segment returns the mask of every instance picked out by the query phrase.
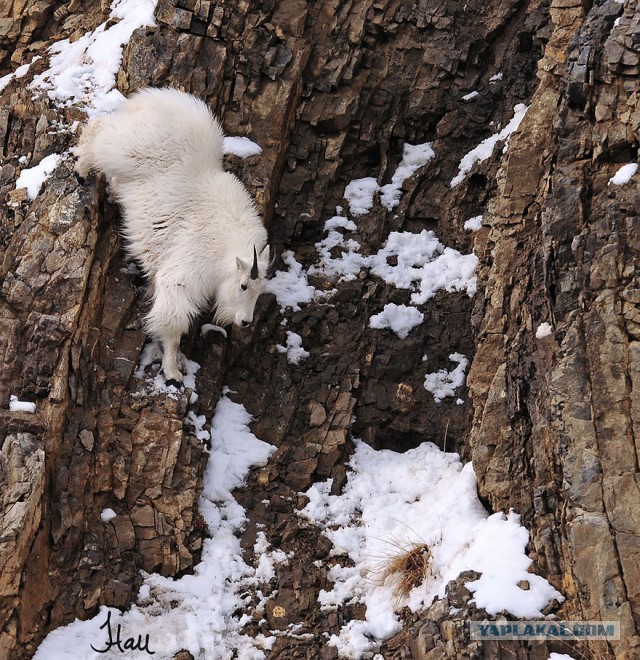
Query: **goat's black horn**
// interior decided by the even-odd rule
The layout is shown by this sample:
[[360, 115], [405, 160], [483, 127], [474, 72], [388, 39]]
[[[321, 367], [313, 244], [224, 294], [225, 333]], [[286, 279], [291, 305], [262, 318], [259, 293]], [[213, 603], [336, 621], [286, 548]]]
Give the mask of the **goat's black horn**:
[[253, 250], [254, 254], [253, 263], [251, 268], [250, 275], [251, 279], [255, 280], [258, 279], [259, 274], [258, 271], [258, 267], [257, 254], [255, 246], [255, 244]]

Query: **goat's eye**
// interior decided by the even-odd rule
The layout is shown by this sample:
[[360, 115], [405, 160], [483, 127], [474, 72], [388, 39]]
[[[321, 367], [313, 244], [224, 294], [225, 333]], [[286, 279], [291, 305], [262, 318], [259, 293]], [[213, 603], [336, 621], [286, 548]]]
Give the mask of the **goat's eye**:
[[246, 291], [248, 288], [246, 284], [241, 284], [241, 289], [244, 291]]

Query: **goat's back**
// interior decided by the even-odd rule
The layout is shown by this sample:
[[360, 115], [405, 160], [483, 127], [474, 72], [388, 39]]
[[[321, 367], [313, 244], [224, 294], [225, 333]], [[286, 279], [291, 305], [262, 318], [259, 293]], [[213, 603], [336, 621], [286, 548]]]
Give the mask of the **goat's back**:
[[86, 128], [76, 154], [87, 163], [86, 169], [94, 169], [105, 173], [108, 179], [123, 181], [150, 177], [177, 167], [194, 174], [206, 170], [221, 170], [223, 154], [223, 132], [219, 123], [213, 116], [204, 102], [189, 94], [170, 88], [149, 88], [138, 91], [130, 97], [114, 112], [109, 115], [92, 120]]

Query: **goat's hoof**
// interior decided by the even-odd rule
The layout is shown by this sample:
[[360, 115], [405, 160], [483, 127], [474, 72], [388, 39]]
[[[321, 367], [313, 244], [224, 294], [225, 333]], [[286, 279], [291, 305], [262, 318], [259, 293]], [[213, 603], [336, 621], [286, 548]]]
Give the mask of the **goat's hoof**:
[[80, 186], [84, 186], [85, 184], [85, 177], [81, 176], [77, 171], [74, 171], [74, 176], [76, 180], [79, 184]]
[[183, 384], [183, 382], [175, 379], [167, 379], [165, 382], [167, 387], [172, 386], [178, 389], [182, 388]]

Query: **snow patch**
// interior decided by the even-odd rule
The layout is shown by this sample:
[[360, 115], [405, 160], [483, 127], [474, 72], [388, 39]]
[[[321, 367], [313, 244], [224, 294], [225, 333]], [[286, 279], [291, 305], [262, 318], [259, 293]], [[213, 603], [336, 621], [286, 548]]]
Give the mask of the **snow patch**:
[[[368, 260], [371, 266], [371, 271], [386, 282], [402, 289], [415, 289], [410, 301], [415, 304], [422, 304], [435, 296], [438, 290], [443, 289], [449, 292], [465, 290], [470, 297], [476, 293], [476, 281], [475, 270], [478, 260], [474, 254], [463, 255], [458, 251], [443, 245], [432, 231], [423, 230], [419, 235], [409, 232], [391, 232], [382, 249]], [[395, 259], [395, 266], [388, 262]]]
[[[301, 514], [318, 525], [333, 544], [332, 556], [347, 556], [354, 566], [335, 565], [329, 573], [333, 588], [321, 591], [319, 601], [324, 609], [336, 608], [346, 603], [365, 603], [366, 619], [350, 621], [328, 641], [344, 657], [356, 658], [376, 650], [380, 642], [401, 629], [395, 610], [407, 605], [413, 612], [429, 607], [434, 597], [443, 597], [447, 583], [467, 569], [482, 573], [480, 580], [468, 584], [477, 603], [491, 614], [506, 611], [517, 617], [537, 617], [552, 599], [564, 599], [545, 579], [528, 572], [531, 561], [524, 552], [529, 536], [515, 513], [488, 515], [477, 498], [475, 475], [471, 463], [463, 466], [457, 454], [446, 454], [429, 442], [401, 454], [388, 450], [377, 451], [355, 439], [355, 452], [350, 461], [351, 472], [341, 495], [330, 495], [332, 481], [315, 484], [306, 492], [309, 502]], [[412, 589], [406, 598], [397, 597], [395, 577], [383, 573], [392, 558], [423, 544], [430, 554], [429, 569], [423, 582]], [[516, 585], [525, 579], [531, 587], [527, 592]]]
[[459, 353], [454, 353], [449, 355], [449, 360], [459, 363], [457, 367], [451, 371], [445, 369], [441, 369], [434, 373], [426, 374], [424, 384], [425, 389], [433, 394], [436, 403], [440, 403], [444, 398], [456, 396], [454, 391], [465, 384], [465, 371], [468, 365], [468, 359], [463, 355]]
[[36, 55], [31, 62], [17, 67], [15, 71], [0, 78], [0, 92], [2, 92], [9, 84], [13, 79], [20, 79], [26, 75], [31, 65], [42, 58], [40, 57], [42, 56]]
[[309, 268], [309, 274], [333, 278], [343, 281], [352, 281], [357, 277], [361, 269], [366, 268], [386, 282], [399, 288], [413, 290], [411, 302], [416, 305], [421, 304], [435, 296], [438, 290], [443, 289], [449, 292], [465, 290], [470, 297], [475, 294], [477, 285], [475, 270], [479, 259], [473, 254], [463, 255], [456, 250], [443, 246], [432, 231], [424, 230], [419, 234], [408, 232], [391, 232], [382, 248], [375, 254], [366, 257], [359, 252], [360, 246], [357, 241], [347, 238], [337, 230], [331, 229], [323, 240], [315, 244], [320, 260]]
[[351, 220], [340, 215], [336, 215], [331, 218], [325, 222], [324, 226], [324, 230], [328, 232], [334, 230], [341, 228], [350, 231], [356, 231], [357, 227], [355, 223]]
[[16, 189], [22, 188], [26, 188], [29, 201], [34, 201], [40, 191], [43, 184], [50, 176], [57, 166], [62, 157], [60, 154], [51, 154], [42, 159], [39, 164], [31, 168], [22, 170], [16, 182]]
[[31, 89], [44, 91], [55, 104], [65, 107], [74, 105], [86, 111], [90, 117], [113, 111], [125, 98], [115, 89], [116, 77], [121, 65], [123, 49], [136, 29], [145, 26], [155, 27], [154, 12], [158, 0], [113, 0], [109, 18], [93, 31], [87, 33], [72, 43], [66, 38], [47, 48], [50, 55], [49, 69], [35, 77], [30, 85]]
[[109, 523], [112, 520], [117, 517], [117, 513], [113, 509], [109, 508], [105, 508], [100, 515], [101, 521], [105, 524]]
[[372, 177], [367, 177], [354, 180], [347, 185], [344, 192], [344, 197], [349, 204], [350, 213], [354, 216], [359, 216], [368, 213], [373, 207], [375, 193], [380, 192], [380, 202], [387, 212], [398, 206], [402, 195], [402, 184], [419, 169], [428, 163], [435, 156], [431, 142], [421, 144], [413, 145], [405, 143], [403, 147], [403, 157], [393, 175], [390, 183], [379, 186], [376, 179]]
[[206, 415], [196, 415], [194, 411], [190, 410], [184, 418], [185, 423], [193, 427], [194, 429], [194, 434], [200, 442], [208, 442], [210, 439], [210, 434], [204, 427], [206, 420]]
[[391, 182], [381, 187], [381, 204], [389, 211], [398, 206], [402, 195], [402, 186], [405, 180], [409, 178], [419, 169], [428, 163], [431, 159], [435, 157], [435, 153], [432, 148], [432, 143], [426, 143], [415, 145], [405, 143], [403, 150], [403, 158], [394, 173]]
[[517, 104], [514, 108], [514, 115], [507, 125], [499, 132], [485, 139], [476, 147], [462, 158], [460, 162], [458, 174], [451, 180], [450, 187], [454, 188], [460, 184], [476, 163], [481, 162], [489, 158], [498, 142], [508, 140], [511, 134], [517, 130], [527, 111], [528, 107], [523, 104]]
[[620, 186], [625, 185], [630, 182], [631, 178], [637, 173], [638, 169], [638, 163], [630, 163], [620, 167], [614, 176], [609, 179], [609, 186], [611, 184]]
[[344, 199], [348, 202], [350, 213], [355, 216], [364, 215], [370, 211], [373, 206], [374, 194], [380, 190], [376, 179], [371, 177], [352, 180], [346, 187], [344, 193]]
[[469, 219], [465, 222], [463, 226], [465, 230], [472, 231], [477, 231], [481, 229], [482, 225], [483, 215], [479, 215]]
[[538, 327], [536, 331], [536, 335], [535, 335], [537, 339], [543, 338], [552, 334], [553, 330], [552, 326], [546, 322], [542, 322]]
[[36, 404], [32, 402], [25, 402], [18, 399], [16, 395], [10, 395], [9, 406], [9, 410], [12, 412], [17, 412], [36, 413]]
[[281, 257], [288, 268], [288, 271], [277, 271], [272, 278], [267, 281], [264, 291], [275, 295], [282, 312], [289, 308], [299, 312], [301, 303], [309, 303], [323, 294], [308, 283], [307, 275], [302, 266], [296, 259], [293, 251], [285, 251]]
[[309, 357], [309, 352], [302, 348], [302, 337], [294, 332], [288, 331], [286, 333], [286, 347], [277, 343], [276, 348], [280, 353], [286, 353], [287, 357], [287, 360], [290, 364], [297, 365], [303, 360]]
[[[205, 471], [199, 509], [207, 524], [211, 537], [204, 540], [201, 561], [194, 569], [194, 573], [177, 579], [163, 577], [157, 574], [145, 576], [138, 603], [122, 614], [116, 609], [102, 607], [95, 618], [85, 621], [76, 621], [50, 633], [37, 650], [33, 660], [96, 660], [102, 656], [91, 649], [91, 644], [99, 648], [103, 647], [108, 634], [101, 628], [110, 612], [112, 629], [122, 626], [122, 639], [149, 635], [149, 647], [157, 660], [169, 660], [181, 649], [187, 650], [195, 657], [207, 657], [215, 648], [216, 658], [235, 657], [254, 660], [261, 659], [277, 639], [259, 634], [255, 637], [244, 635], [241, 630], [252, 618], [251, 589], [260, 597], [259, 587], [272, 578], [275, 564], [287, 560], [282, 551], [270, 551], [264, 537], [259, 535], [254, 550], [261, 555], [252, 566], [245, 562], [239, 536], [246, 523], [245, 511], [232, 495], [233, 490], [243, 485], [251, 467], [264, 465], [276, 448], [257, 439], [249, 429], [251, 417], [242, 405], [232, 402], [225, 394], [218, 402], [212, 424], [212, 441], [211, 454]], [[263, 607], [265, 598], [261, 597], [257, 607]], [[128, 654], [120, 657], [134, 657]]]
[[223, 153], [228, 154], [235, 155], [243, 159], [247, 158], [251, 156], [262, 154], [262, 148], [257, 144], [248, 138], [239, 136], [226, 136], [223, 141]]
[[424, 319], [424, 314], [414, 307], [390, 303], [385, 305], [382, 312], [372, 316], [369, 321], [369, 327], [376, 329], [383, 329], [388, 328], [394, 331], [400, 339], [405, 339], [413, 328], [421, 324]]
[[[339, 231], [332, 228], [324, 239], [315, 244], [317, 250], [320, 257], [319, 263], [313, 265], [308, 269], [309, 274], [338, 279], [344, 281], [351, 281], [355, 279], [362, 268], [367, 266], [368, 259], [359, 253], [360, 245], [357, 241], [347, 238]], [[333, 256], [334, 252], [339, 252], [338, 256]]]

